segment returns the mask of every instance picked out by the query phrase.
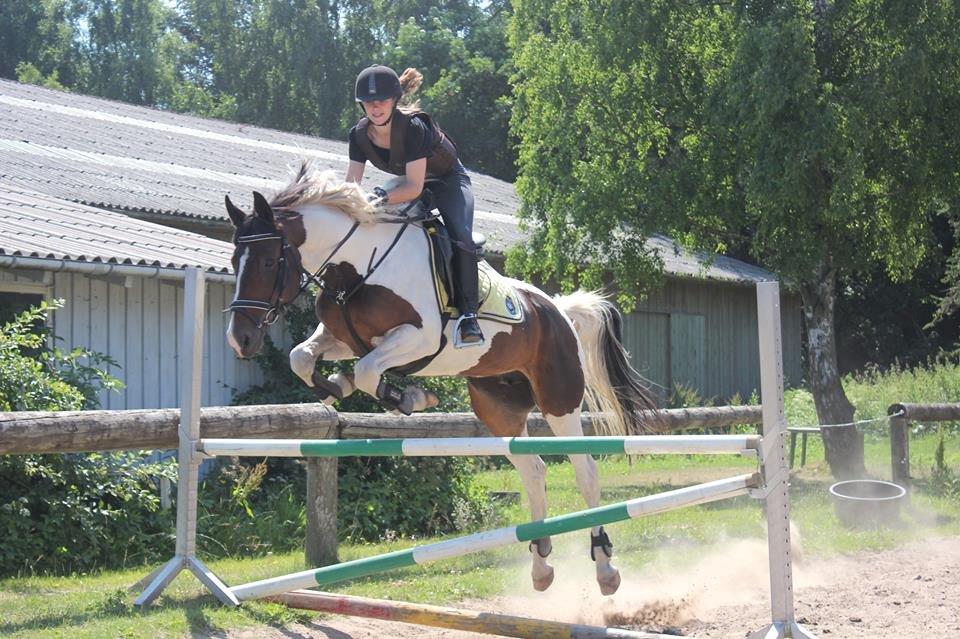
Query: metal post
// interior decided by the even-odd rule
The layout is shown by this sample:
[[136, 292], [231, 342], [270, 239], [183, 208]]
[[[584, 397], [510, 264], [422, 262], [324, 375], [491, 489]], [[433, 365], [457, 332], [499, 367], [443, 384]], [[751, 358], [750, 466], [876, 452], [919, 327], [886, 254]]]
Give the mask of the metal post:
[[184, 296], [184, 330], [181, 351], [182, 364], [181, 417], [179, 428], [176, 542], [175, 556], [164, 565], [136, 584], [133, 588], [145, 588], [134, 604], [140, 606], [149, 605], [183, 569], [190, 569], [206, 587], [225, 604], [240, 605], [238, 601], [224, 584], [195, 556], [196, 546], [197, 500], [200, 458], [194, 453], [195, 443], [200, 439], [200, 399], [202, 366], [205, 284], [202, 271], [194, 266], [186, 269]]
[[816, 638], [796, 623], [794, 614], [792, 576], [789, 497], [788, 493], [789, 475], [785, 438], [787, 433], [784, 405], [781, 328], [779, 286], [777, 282], [762, 282], [757, 285], [758, 324], [763, 428], [763, 441], [761, 448], [764, 488], [758, 495], [764, 497], [768, 534], [768, 554], [770, 577], [772, 625], [751, 634], [749, 639]]

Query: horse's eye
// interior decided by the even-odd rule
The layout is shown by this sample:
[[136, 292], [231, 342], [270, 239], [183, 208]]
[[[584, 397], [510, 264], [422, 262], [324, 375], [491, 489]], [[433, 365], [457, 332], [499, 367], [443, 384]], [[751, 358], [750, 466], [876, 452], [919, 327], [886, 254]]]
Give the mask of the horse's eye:
[[266, 258], [264, 262], [264, 267], [267, 268], [273, 268], [275, 264], [276, 260], [273, 258]]

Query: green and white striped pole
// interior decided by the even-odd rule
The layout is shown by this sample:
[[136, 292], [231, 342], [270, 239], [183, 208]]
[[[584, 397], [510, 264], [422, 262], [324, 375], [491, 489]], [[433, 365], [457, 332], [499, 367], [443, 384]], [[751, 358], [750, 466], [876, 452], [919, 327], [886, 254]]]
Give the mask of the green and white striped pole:
[[725, 499], [744, 494], [759, 483], [759, 475], [754, 473], [719, 480], [542, 520], [456, 538], [451, 540], [305, 571], [237, 586], [231, 589], [231, 593], [240, 601], [280, 594], [302, 588], [309, 588], [396, 569], [479, 552], [520, 542], [528, 542], [542, 537], [564, 533], [672, 510], [677, 508]]
[[618, 437], [594, 436], [571, 437], [459, 438], [323, 440], [273, 439], [203, 439], [198, 442], [197, 451], [210, 456], [340, 457], [347, 456], [471, 456], [541, 454], [727, 454], [756, 455], [761, 439], [759, 435], [700, 435], [658, 436], [651, 435]]

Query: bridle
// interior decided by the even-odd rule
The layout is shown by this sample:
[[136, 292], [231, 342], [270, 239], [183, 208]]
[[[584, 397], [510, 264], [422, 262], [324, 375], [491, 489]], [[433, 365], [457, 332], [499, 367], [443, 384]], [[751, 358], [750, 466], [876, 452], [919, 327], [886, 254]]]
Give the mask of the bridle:
[[[281, 241], [281, 251], [277, 273], [271, 294], [267, 301], [263, 301], [239, 298], [233, 300], [223, 312], [235, 312], [241, 314], [256, 326], [257, 330], [262, 331], [277, 321], [285, 307], [296, 300], [309, 283], [309, 279], [304, 282], [304, 276], [310, 277], [302, 268], [298, 251], [287, 240], [286, 236], [279, 232], [270, 232], [266, 233], [254, 234], [236, 238], [235, 242], [238, 246], [248, 244], [265, 241]], [[300, 272], [300, 282], [297, 293], [288, 301], [283, 301], [282, 296], [291, 262], [296, 262], [296, 267]], [[246, 309], [264, 311], [263, 317], [258, 321], [248, 313]]]
[[[334, 298], [342, 313], [353, 338], [368, 353], [369, 349], [358, 336], [346, 308], [347, 302], [366, 282], [381, 265], [398, 242], [405, 229], [411, 224], [415, 224], [423, 218], [405, 217], [417, 204], [416, 200], [406, 206], [395, 219], [382, 221], [400, 224], [399, 229], [392, 242], [377, 262], [373, 263], [376, 252], [374, 247], [366, 274], [349, 290], [340, 289], [332, 290], [321, 279], [334, 257], [360, 226], [359, 221], [354, 223], [315, 272], [311, 273], [303, 268], [298, 249], [289, 243], [285, 234], [278, 230], [238, 237], [233, 241], [237, 246], [264, 241], [278, 241], [282, 243], [277, 274], [269, 300], [263, 301], [238, 298], [233, 300], [223, 312], [234, 312], [243, 315], [261, 332], [278, 320], [286, 306], [292, 304], [306, 289], [311, 283], [316, 283], [324, 295]], [[288, 269], [293, 261], [296, 265], [300, 281], [297, 292], [287, 301], [281, 300]], [[258, 322], [246, 310], [265, 311], [263, 316]]]

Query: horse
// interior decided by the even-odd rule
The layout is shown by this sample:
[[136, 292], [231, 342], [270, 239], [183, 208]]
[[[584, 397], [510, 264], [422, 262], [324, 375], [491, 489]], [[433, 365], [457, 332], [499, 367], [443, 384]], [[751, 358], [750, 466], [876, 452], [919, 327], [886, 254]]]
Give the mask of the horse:
[[[622, 318], [614, 305], [602, 295], [584, 290], [553, 298], [530, 284], [508, 279], [522, 310], [522, 322], [508, 324], [480, 318], [486, 341], [481, 347], [453, 348], [453, 323], [445, 323], [438, 306], [428, 233], [409, 218], [373, 205], [360, 185], [338, 181], [331, 172], [321, 173], [303, 164], [293, 181], [269, 200], [255, 192], [253, 213], [247, 214], [225, 197], [225, 204], [234, 228], [232, 265], [237, 279], [226, 338], [240, 358], [253, 357], [261, 347], [265, 330], [313, 279], [321, 285], [314, 304], [319, 324], [313, 335], [290, 351], [290, 368], [328, 405], [358, 389], [405, 413], [436, 405], [436, 397], [412, 385], [400, 391], [381, 380], [384, 373], [420, 360], [417, 376], [465, 376], [473, 412], [494, 436], [525, 436], [527, 416], [536, 406], [556, 436], [582, 436], [581, 406], [585, 399], [598, 434], [625, 435], [651, 430], [656, 407], [639, 374], [630, 366], [620, 336]], [[546, 518], [545, 465], [538, 455], [508, 456], [520, 475], [533, 520]], [[614, 546], [600, 525], [591, 529], [590, 553], [602, 594], [612, 595], [620, 585], [620, 572], [611, 562]], [[589, 508], [601, 506], [597, 467], [591, 455], [570, 455], [579, 489]], [[554, 580], [554, 569], [546, 560], [553, 546], [548, 536], [531, 542], [533, 587], [544, 591]], [[357, 359], [352, 375], [339, 373], [324, 379], [314, 371], [319, 360]]]

